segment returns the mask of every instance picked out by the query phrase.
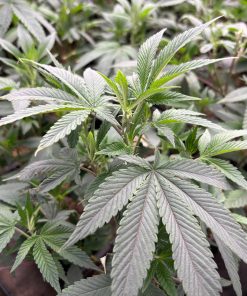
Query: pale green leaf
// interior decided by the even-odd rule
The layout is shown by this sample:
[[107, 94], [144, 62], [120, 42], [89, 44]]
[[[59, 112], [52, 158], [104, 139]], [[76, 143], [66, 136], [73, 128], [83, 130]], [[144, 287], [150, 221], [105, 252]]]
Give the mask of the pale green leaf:
[[85, 110], [77, 110], [79, 111], [74, 111], [69, 113], [65, 115], [56, 122], [45, 135], [42, 139], [37, 149], [36, 153], [50, 146], [67, 136], [74, 130], [76, 129], [79, 124], [80, 126], [82, 122], [84, 122], [90, 113], [89, 111]]
[[11, 272], [13, 272], [23, 261], [26, 257], [29, 252], [33, 246], [37, 238], [38, 237], [33, 236], [25, 240], [22, 244], [19, 249], [13, 266], [12, 267]]
[[2, 201], [8, 204], [13, 205], [15, 206], [17, 201], [19, 200], [22, 193], [28, 186], [28, 184], [27, 183], [19, 182], [13, 182], [9, 183], [0, 185], [0, 201]]
[[0, 209], [0, 254], [3, 250], [11, 240], [14, 235], [15, 231], [15, 226], [18, 220], [18, 216], [10, 211], [11, 210], [6, 209], [2, 208], [4, 209]]
[[7, 5], [2, 5], [0, 8], [0, 37], [3, 37], [7, 31], [11, 24], [13, 14], [12, 16], [11, 6], [10, 8], [10, 6], [6, 4]]
[[228, 142], [229, 141], [235, 139], [233, 138], [238, 138], [247, 135], [247, 131], [245, 130], [229, 130], [225, 131], [218, 133], [211, 138], [210, 142], [210, 146], [214, 146], [219, 144]]
[[206, 130], [202, 135], [199, 140], [198, 143], [198, 147], [201, 155], [203, 154], [211, 140], [211, 136], [208, 130]]
[[155, 249], [155, 242], [157, 241], [158, 223], [159, 222], [156, 201], [156, 195], [153, 176], [152, 174], [144, 182], [128, 206], [121, 221], [117, 232], [117, 236], [114, 248], [115, 257], [113, 257], [111, 277], [112, 277], [112, 289], [113, 295], [123, 296], [128, 295], [137, 295], [140, 288], [142, 287], [143, 281], [146, 277]]
[[229, 192], [229, 194], [228, 194], [224, 204], [226, 208], [241, 208], [247, 206], [247, 194], [245, 190], [236, 190]]
[[55, 153], [54, 158], [44, 160], [36, 161], [32, 163], [31, 163], [13, 177], [18, 178], [23, 181], [28, 181], [33, 178], [39, 176], [45, 175], [51, 173], [64, 170], [66, 171], [69, 167], [71, 171], [72, 170], [77, 168], [78, 158], [76, 150], [68, 148], [64, 148], [58, 151], [60, 152], [56, 154]]
[[47, 65], [42, 64], [34, 63], [38, 68], [39, 69], [44, 70], [50, 74], [61, 82], [65, 85], [76, 95], [81, 99], [86, 102], [89, 103], [87, 99], [86, 98], [87, 94], [86, 87], [84, 79], [68, 70], [63, 69]]
[[21, 48], [24, 53], [27, 53], [32, 47], [34, 43], [32, 38], [30, 34], [28, 32], [24, 27], [22, 24], [19, 24], [17, 28], [18, 42], [18, 44]]
[[120, 92], [116, 83], [112, 80], [103, 74], [101, 73], [99, 73], [104, 79], [106, 82], [108, 86], [113, 92], [117, 97], [119, 100], [120, 101], [122, 100], [122, 96]]
[[50, 104], [45, 104], [47, 105], [41, 105], [24, 109], [17, 111], [16, 112], [1, 119], [0, 120], [0, 126], [6, 125], [7, 124], [12, 123], [18, 120], [35, 115], [40, 114], [62, 110], [71, 110], [76, 109], [79, 107], [75, 108], [74, 106]]
[[103, 106], [99, 106], [94, 109], [96, 113], [97, 117], [98, 117], [103, 121], [105, 120], [111, 123], [112, 125], [119, 126], [119, 124], [117, 120], [115, 118], [113, 114], [113, 113], [108, 106], [107, 106], [101, 105]]
[[37, 189], [38, 191], [43, 193], [48, 192], [53, 189], [59, 185], [64, 181], [69, 178], [74, 176], [75, 174], [75, 168], [72, 168], [68, 166], [67, 167], [61, 168], [61, 170], [60, 171], [56, 171], [50, 175], [45, 178], [39, 185]]
[[206, 158], [205, 160], [209, 163], [213, 165], [220, 171], [229, 179], [240, 186], [245, 189], [247, 189], [247, 182], [241, 172], [234, 166], [228, 161], [216, 158]]
[[48, 239], [52, 238], [53, 239], [57, 239], [59, 243], [60, 241], [60, 239], [66, 239], [70, 236], [71, 232], [74, 228], [71, 224], [65, 224], [67, 225], [62, 224], [58, 221], [56, 222], [52, 221], [48, 221], [42, 228], [40, 234], [43, 239]]
[[165, 111], [160, 115], [160, 116], [155, 123], [156, 125], [160, 125], [172, 123], [186, 123], [193, 124], [210, 128], [218, 130], [224, 130], [222, 127], [206, 119], [201, 117], [203, 114], [196, 112], [188, 110], [180, 109], [170, 109]]
[[13, 44], [6, 40], [0, 38], [0, 46], [9, 53], [17, 58], [19, 58], [22, 54], [17, 47], [16, 48]]
[[32, 163], [27, 166], [14, 176], [11, 178], [17, 178], [23, 181], [29, 181], [34, 178], [41, 178], [42, 181], [38, 187], [38, 190], [42, 192], [46, 192], [54, 188], [62, 182], [67, 178], [71, 178], [76, 177], [79, 173], [79, 165], [77, 153], [74, 149], [64, 148], [60, 150], [58, 155], [54, 158], [38, 161]]
[[114, 142], [110, 144], [109, 144], [102, 149], [98, 152], [97, 153], [97, 154], [101, 154], [111, 156], [116, 156], [120, 155], [131, 154], [132, 153], [132, 149], [125, 144], [124, 142], [118, 141], [119, 142]]
[[103, 226], [105, 223], [109, 222], [111, 218], [117, 214], [128, 202], [128, 201], [140, 186], [145, 179], [147, 175], [146, 171], [140, 168], [131, 168], [127, 169], [123, 169], [113, 173], [113, 175], [107, 178], [104, 183], [100, 185], [94, 196], [90, 199], [88, 204], [85, 208], [83, 213], [77, 225], [75, 230], [68, 241], [66, 242], [65, 247], [67, 247], [71, 245], [90, 234], [94, 233], [98, 228]]
[[118, 157], [118, 158], [132, 165], [140, 166], [141, 167], [145, 169], [149, 170], [151, 167], [148, 161], [138, 156], [132, 155], [125, 155]]
[[201, 152], [202, 157], [203, 156], [212, 156], [221, 154], [229, 152], [236, 151], [243, 149], [247, 149], [243, 147], [247, 147], [247, 142], [245, 141], [231, 141], [232, 139], [241, 137], [247, 135], [247, 131], [245, 130], [231, 130], [227, 131], [221, 132], [213, 136]]
[[217, 200], [213, 198], [211, 194], [207, 192], [193, 184], [188, 183], [187, 181], [176, 179], [166, 175], [167, 176], [163, 176], [170, 181], [171, 187], [174, 192], [180, 197], [182, 201], [186, 203], [194, 214], [198, 216], [212, 231], [214, 233], [236, 254], [243, 260], [247, 263], [247, 244], [246, 235], [241, 228], [231, 216], [231, 213], [220, 204]]
[[214, 63], [224, 60], [225, 59], [206, 59], [202, 60], [195, 60], [177, 65], [172, 65], [167, 67], [167, 69], [165, 69], [161, 77], [162, 78], [160, 78], [152, 83], [152, 87], [160, 87], [169, 81], [180, 75], [192, 70], [208, 65]]
[[74, 104], [81, 104], [82, 102], [74, 96], [70, 94], [69, 93], [59, 89], [43, 87], [39, 87], [35, 88], [25, 88], [14, 91], [2, 97], [12, 102], [22, 100], [38, 101], [55, 102]]
[[147, 99], [157, 96], [159, 97], [159, 94], [165, 93], [168, 90], [166, 89], [176, 88], [176, 86], [166, 86], [168, 87], [156, 88], [150, 88], [147, 90], [143, 92], [138, 96], [137, 100], [133, 102], [134, 107], [135, 106], [141, 102], [142, 102]]
[[1, 222], [1, 216], [0, 218], [0, 253], [2, 252], [5, 247], [6, 247], [13, 237], [15, 232], [15, 230], [14, 226], [4, 226], [4, 228], [2, 227]]
[[176, 5], [184, 3], [186, 0], [166, 0], [165, 2], [161, 1], [158, 2], [158, 6], [161, 7], [167, 7]]
[[212, 259], [212, 254], [209, 248], [209, 245], [204, 234], [201, 230], [197, 221], [180, 197], [168, 180], [158, 175], [156, 183], [157, 189], [157, 198], [160, 215], [168, 233], [172, 246], [174, 263], [179, 277], [182, 281], [185, 292], [191, 296], [206, 296], [218, 295], [221, 288], [219, 280], [220, 278], [216, 271], [216, 265]]
[[246, 225], [247, 225], [247, 217], [245, 216], [240, 215], [235, 213], [232, 214], [236, 221], [241, 224]]
[[179, 49], [183, 47], [200, 34], [213, 22], [217, 19], [214, 19], [209, 22], [188, 30], [178, 35], [163, 48], [160, 52], [155, 60], [150, 73], [148, 82], [148, 86], [153, 82], [169, 62]]
[[236, 89], [226, 95], [225, 98], [221, 99], [220, 102], [221, 103], [231, 103], [245, 101], [247, 100], [247, 87], [242, 87], [237, 89]]
[[60, 292], [60, 289], [58, 272], [57, 268], [53, 260], [52, 256], [47, 249], [45, 245], [45, 244], [41, 238], [38, 238], [35, 243], [34, 247], [33, 248], [33, 254], [35, 262], [37, 265], [45, 281], [46, 281], [58, 292]]
[[28, 30], [28, 31], [32, 33], [33, 35], [37, 40], [42, 42], [45, 38], [46, 37], [45, 34], [44, 30], [40, 24], [35, 16], [34, 12], [27, 6], [22, 4], [23, 5], [12, 5], [12, 8], [13, 12], [16, 16], [24, 25]]
[[60, 293], [59, 292], [58, 296], [112, 296], [111, 291], [111, 280], [109, 276], [105, 275], [99, 275], [85, 279], [83, 279], [77, 282], [65, 289]]
[[83, 76], [86, 84], [86, 86], [88, 93], [88, 99], [94, 104], [98, 101], [104, 92], [106, 85], [105, 81], [100, 74], [90, 68], [87, 68], [84, 72]]
[[158, 168], [158, 171], [161, 170], [163, 174], [174, 175], [183, 178], [187, 178], [196, 180], [200, 182], [206, 183], [220, 188], [226, 189], [229, 187], [222, 174], [217, 171], [214, 167], [206, 165], [196, 160], [186, 159], [179, 160], [172, 160], [167, 162]]
[[148, 99], [148, 103], [149, 102], [156, 105], [165, 104], [163, 105], [168, 105], [170, 106], [172, 104], [181, 102], [186, 101], [192, 101], [201, 100], [198, 98], [194, 97], [182, 94], [182, 93], [171, 91], [165, 91], [160, 93], [159, 93], [149, 97]]
[[244, 141], [230, 141], [225, 143], [223, 142], [216, 144], [212, 144], [212, 141], [204, 151], [203, 155], [202, 155], [203, 157], [214, 156], [223, 154], [231, 152], [243, 150], [247, 149], [247, 140], [242, 140]]
[[166, 126], [164, 126], [154, 125], [155, 128], [157, 128], [158, 134], [161, 136], [166, 137], [168, 141], [172, 144], [173, 147], [175, 147], [175, 135], [172, 129]]
[[69, 282], [66, 276], [65, 271], [63, 266], [59, 260], [59, 257], [58, 256], [54, 256], [53, 254], [53, 260], [55, 264], [58, 271], [59, 277], [61, 279], [65, 282], [66, 285], [69, 285]]
[[9, 78], [4, 77], [0, 77], [0, 90], [9, 90], [13, 89], [17, 87], [17, 85], [15, 81]]
[[164, 31], [165, 30], [161, 30], [161, 31], [151, 37], [144, 42], [140, 48], [138, 53], [137, 62], [137, 71], [139, 78], [141, 84], [142, 90], [145, 90], [146, 84], [148, 80], [150, 73], [153, 61], [154, 58], [158, 47], [163, 35]]
[[222, 257], [233, 286], [234, 289], [237, 296], [242, 296], [242, 290], [239, 276], [238, 272], [239, 268], [239, 261], [235, 254], [226, 246], [225, 246], [224, 242], [220, 240], [217, 236], [214, 236], [216, 242]]
[[71, 263], [72, 263], [81, 267], [82, 267], [99, 271], [100, 269], [94, 264], [86, 253], [79, 248], [75, 246], [68, 247], [67, 249], [60, 250], [63, 245], [65, 242], [65, 240], [60, 238], [54, 232], [54, 235], [48, 237], [44, 235], [42, 235], [42, 237], [45, 243], [46, 244], [52, 249], [56, 252], [62, 257]]

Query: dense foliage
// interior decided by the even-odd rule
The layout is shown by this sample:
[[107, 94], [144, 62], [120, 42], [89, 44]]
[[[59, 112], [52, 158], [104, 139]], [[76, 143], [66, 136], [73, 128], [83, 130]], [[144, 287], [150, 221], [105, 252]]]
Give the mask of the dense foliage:
[[[247, 2], [243, 1], [172, 0], [162, 1], [127, 0], [109, 1], [48, 1], [0, 0], [0, 118], [0, 175], [0, 251], [8, 262], [13, 262], [12, 273], [27, 259], [35, 262], [44, 280], [49, 283], [59, 296], [100, 295], [111, 296], [170, 295], [207, 296], [220, 295], [224, 287], [231, 285], [238, 296], [243, 295], [238, 271], [240, 260], [247, 262], [246, 210], [247, 202], [246, 159], [247, 139], [247, 23]], [[214, 256], [216, 246], [220, 252], [230, 280], [220, 275]]]

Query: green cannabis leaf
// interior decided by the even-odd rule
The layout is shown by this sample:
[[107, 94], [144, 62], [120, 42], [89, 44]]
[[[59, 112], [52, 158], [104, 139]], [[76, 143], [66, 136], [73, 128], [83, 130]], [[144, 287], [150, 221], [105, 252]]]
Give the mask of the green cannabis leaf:
[[127, 169], [121, 169], [106, 179], [89, 201], [73, 234], [65, 245], [67, 247], [90, 234], [107, 222], [130, 201], [125, 211], [118, 230], [114, 250], [113, 267], [111, 275], [112, 279], [112, 295], [137, 295], [147, 274], [153, 255], [157, 238], [159, 215], [167, 230], [170, 235], [170, 240], [173, 246], [173, 257], [179, 278], [183, 281], [183, 286], [188, 295], [204, 295], [221, 290], [215, 264], [211, 259], [212, 255], [204, 234], [200, 229], [198, 222], [193, 215], [194, 214], [207, 224], [211, 229], [224, 243], [228, 247], [242, 259], [246, 261], [245, 234], [230, 215], [210, 194], [189, 182], [182, 179], [192, 179], [223, 188], [227, 186], [222, 175], [213, 169], [196, 161], [190, 160], [183, 160], [168, 162], [163, 165], [157, 162], [155, 168], [142, 159], [130, 156], [120, 158], [133, 164]]

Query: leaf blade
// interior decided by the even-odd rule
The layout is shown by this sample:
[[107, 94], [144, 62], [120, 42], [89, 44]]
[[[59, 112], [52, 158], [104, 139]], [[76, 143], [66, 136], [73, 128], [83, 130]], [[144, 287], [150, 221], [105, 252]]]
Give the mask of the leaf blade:
[[102, 295], [107, 296], [111, 296], [111, 290], [110, 288], [111, 284], [111, 280], [109, 276], [105, 275], [99, 275], [84, 279], [83, 279], [79, 281], [65, 289], [60, 293], [59, 292], [58, 296], [84, 296], [82, 295], [89, 296], [98, 296]]
[[128, 169], [122, 169], [116, 172], [114, 172], [112, 176], [107, 178], [104, 183], [99, 186], [99, 188], [89, 202], [77, 225], [75, 230], [68, 241], [64, 245], [65, 248], [73, 244], [80, 239], [81, 239], [94, 232], [98, 228], [109, 222], [111, 218], [117, 214], [117, 212], [123, 208], [123, 206], [127, 204], [128, 200], [134, 193], [144, 180], [146, 177], [146, 172], [139, 168], [130, 168]]
[[143, 91], [145, 88], [150, 72], [153, 60], [162, 37], [165, 30], [161, 30], [161, 31], [151, 37], [144, 42], [140, 48], [139, 51], [137, 59], [137, 71], [141, 85]]
[[[113, 295], [123, 296], [126, 295], [137, 295], [140, 288], [141, 288], [143, 281], [146, 277], [149, 266], [152, 259], [155, 248], [155, 242], [157, 241], [158, 223], [158, 214], [155, 197], [155, 189], [152, 174], [144, 182], [128, 206], [123, 218], [120, 223], [114, 248], [114, 255], [112, 265], [112, 270], [111, 274], [112, 280], [112, 291]], [[144, 242], [146, 242], [144, 247]]]
[[236, 254], [244, 261], [247, 262], [247, 251], [246, 236], [241, 228], [232, 217], [230, 212], [227, 210], [218, 202], [211, 196], [211, 194], [193, 184], [188, 183], [188, 182], [173, 178], [173, 179], [166, 175], [165, 177], [170, 183], [175, 192], [186, 202], [193, 213], [199, 217], [212, 231], [214, 233]]
[[167, 162], [158, 169], [161, 170], [166, 174], [173, 174], [176, 176], [183, 178], [190, 178], [200, 182], [206, 183], [210, 185], [225, 189], [228, 189], [229, 187], [222, 174], [220, 173], [215, 169], [211, 166], [207, 166], [196, 160], [186, 159], [183, 159], [179, 160], [172, 160]]
[[47, 250], [45, 245], [42, 239], [38, 238], [34, 245], [33, 252], [34, 259], [44, 279], [58, 292], [60, 292], [59, 277], [57, 269], [52, 257], [48, 250]]
[[173, 258], [175, 262], [175, 267], [178, 273], [178, 277], [182, 280], [184, 289], [187, 294], [192, 296], [207, 295], [218, 295], [221, 288], [219, 281], [219, 276], [215, 270], [216, 266], [212, 258], [212, 254], [209, 249], [209, 245], [195, 218], [179, 197], [174, 191], [167, 179], [157, 174], [157, 179], [156, 183], [157, 189], [157, 199], [159, 211], [163, 223], [166, 227], [167, 231], [169, 234], [173, 252]]
[[90, 113], [90, 111], [86, 110], [78, 110], [69, 113], [65, 115], [56, 122], [45, 135], [41, 140], [39, 145], [36, 151], [36, 154], [40, 151], [50, 146], [67, 136], [80, 125], [84, 122]]

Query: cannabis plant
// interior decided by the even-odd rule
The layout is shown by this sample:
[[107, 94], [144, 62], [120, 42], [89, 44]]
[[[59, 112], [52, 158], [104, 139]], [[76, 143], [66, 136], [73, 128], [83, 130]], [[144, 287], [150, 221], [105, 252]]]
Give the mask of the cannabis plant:
[[16, 46], [12, 43], [5, 39], [0, 39], [0, 46], [6, 53], [13, 58], [9, 58], [8, 56], [0, 57], [0, 61], [15, 71], [11, 72], [9, 68], [7, 68], [9, 75], [19, 74], [18, 81], [24, 86], [36, 86], [40, 83], [38, 83], [37, 71], [29, 65], [22, 62], [22, 59], [27, 59], [48, 64], [52, 61], [48, 53], [52, 48], [56, 39], [54, 34], [44, 37], [43, 41], [37, 42], [32, 37], [25, 28], [21, 24], [17, 28], [17, 37], [18, 37]]
[[[14, 236], [15, 232], [23, 237], [22, 242], [19, 246], [19, 249], [13, 266], [11, 271], [13, 272], [23, 261], [29, 253], [32, 253], [33, 258], [44, 278], [58, 292], [60, 291], [59, 278], [67, 282], [60, 260], [66, 260], [78, 266], [98, 270], [97, 266], [91, 261], [87, 254], [75, 246], [61, 252], [58, 252], [63, 244], [70, 235], [73, 229], [73, 225], [54, 219], [43, 224], [43, 225], [40, 229], [38, 222], [40, 213], [40, 206], [33, 207], [33, 206], [29, 198], [27, 200], [24, 207], [17, 205], [17, 211], [11, 212], [7, 207], [0, 210], [1, 241], [0, 246], [0, 251], [2, 251]], [[22, 230], [26, 228], [26, 232]], [[51, 253], [49, 249], [54, 252]]]
[[[241, 139], [247, 132], [240, 130], [226, 130], [223, 124], [206, 119], [202, 113], [197, 112], [194, 102], [200, 99], [177, 92], [172, 80], [181, 74], [219, 61], [219, 59], [199, 59], [176, 65], [168, 64], [179, 50], [198, 36], [210, 25], [212, 21], [181, 33], [159, 51], [159, 45], [162, 40], [164, 29], [151, 37], [140, 47], [137, 59], [137, 72], [127, 77], [119, 70], [114, 79], [87, 68], [81, 77], [59, 66], [55, 67], [30, 61], [26, 61], [39, 71], [50, 86], [20, 89], [2, 97], [12, 102], [26, 100], [30, 101], [30, 106], [0, 119], [0, 125], [10, 124], [26, 117], [52, 112], [61, 116], [42, 138], [36, 153], [59, 142], [63, 145], [66, 152], [49, 159], [33, 162], [14, 176], [25, 182], [34, 181], [36, 194], [44, 194], [55, 188], [68, 179], [71, 185], [80, 184], [82, 177], [86, 178], [88, 185], [83, 194], [85, 208], [75, 228], [71, 231], [65, 221], [52, 225], [48, 222], [37, 225], [37, 209], [27, 205], [2, 214], [1, 238], [5, 235], [8, 239], [0, 239], [2, 250], [11, 238], [16, 229], [21, 235], [25, 228], [25, 241], [19, 251], [14, 268], [21, 262], [28, 253], [32, 255], [45, 279], [59, 292], [58, 275], [62, 265], [53, 264], [55, 254], [67, 260], [75, 243], [93, 234], [107, 223], [117, 228], [112, 261], [104, 265], [104, 273], [78, 282], [62, 291], [60, 295], [111, 295], [115, 296], [160, 295], [177, 295], [182, 291], [191, 296], [220, 295], [222, 288], [220, 279], [210, 246], [216, 243], [222, 255], [232, 283], [237, 295], [241, 295], [241, 287], [238, 275], [238, 257], [247, 263], [247, 245], [246, 234], [229, 211], [222, 204], [217, 196], [239, 186], [246, 189], [246, 181], [239, 170], [217, 156], [247, 148], [246, 140]], [[156, 136], [158, 144], [146, 145], [150, 132]], [[179, 104], [190, 101], [190, 108], [181, 109]], [[33, 217], [31, 223], [25, 223], [27, 217]], [[18, 227], [18, 221], [25, 221]], [[24, 213], [30, 210], [30, 215]]]
[[133, 0], [129, 2], [125, 0], [118, 0], [114, 7], [112, 12], [103, 12], [102, 15], [103, 19], [101, 22], [104, 30], [103, 32], [105, 41], [100, 41], [93, 45], [93, 49], [80, 57], [77, 61], [75, 69], [76, 70], [80, 69], [97, 60], [97, 69], [105, 74], [109, 74], [113, 66], [122, 62], [127, 62], [132, 59], [136, 59], [136, 55], [137, 51], [136, 48], [145, 38], [148, 27], [148, 23], [155, 9], [158, 8], [158, 4], [151, 1]]
[[[43, 1], [43, 5], [41, 6], [41, 10], [48, 20], [54, 24], [58, 36], [61, 40], [66, 41], [71, 44], [76, 41], [81, 41], [82, 38], [86, 40], [90, 43], [94, 41], [92, 35], [95, 34], [94, 30], [95, 30], [99, 21], [97, 19], [98, 12], [98, 8], [95, 4], [90, 1], [74, 1], [71, 0], [67, 1]], [[67, 49], [72, 50], [68, 45]], [[65, 51], [66, 48], [62, 47]]]
[[22, 0], [0, 0], [0, 36], [2, 39], [10, 27], [12, 23], [16, 23], [16, 19], [27, 28], [28, 31], [39, 41], [43, 41], [46, 36], [46, 30], [51, 33], [54, 33], [54, 29], [50, 23], [26, 1]]

